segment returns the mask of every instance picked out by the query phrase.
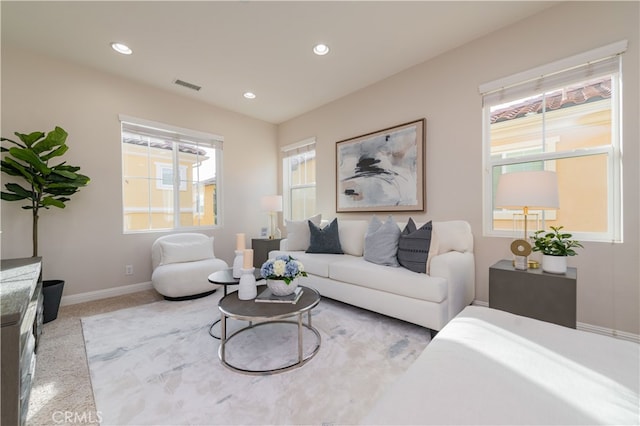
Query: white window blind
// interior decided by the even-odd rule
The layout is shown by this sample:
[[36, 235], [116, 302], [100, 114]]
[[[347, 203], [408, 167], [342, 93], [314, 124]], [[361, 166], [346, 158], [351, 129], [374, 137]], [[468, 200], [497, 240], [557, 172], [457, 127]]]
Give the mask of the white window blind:
[[627, 41], [625, 40], [586, 52], [523, 72], [480, 85], [479, 91], [483, 97], [483, 106], [489, 106], [522, 98], [561, 87], [577, 81], [595, 78], [618, 72], [620, 68], [620, 55], [627, 50]]
[[311, 138], [292, 144], [282, 147], [281, 150], [283, 157], [291, 157], [308, 152], [315, 150], [315, 145], [316, 141], [315, 138]]
[[124, 115], [119, 116], [122, 126], [122, 130], [149, 137], [161, 139], [170, 142], [185, 142], [204, 143], [214, 148], [222, 150], [223, 146], [223, 137], [216, 135], [164, 124], [137, 118]]

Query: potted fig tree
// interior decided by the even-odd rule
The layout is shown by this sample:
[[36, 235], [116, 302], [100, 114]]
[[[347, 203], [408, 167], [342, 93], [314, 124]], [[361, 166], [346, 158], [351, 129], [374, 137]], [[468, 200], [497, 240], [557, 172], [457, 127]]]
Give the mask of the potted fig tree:
[[573, 234], [562, 232], [563, 226], [556, 227], [550, 226], [552, 231], [548, 232], [541, 230], [536, 231], [532, 237], [534, 244], [532, 251], [542, 252], [542, 269], [546, 272], [562, 274], [567, 272], [567, 257], [578, 255], [574, 248], [584, 248], [579, 241], [571, 239]]
[[[38, 222], [41, 209], [47, 210], [51, 207], [64, 208], [69, 197], [88, 184], [90, 178], [79, 173], [80, 167], [68, 165], [65, 161], [52, 164], [56, 158], [66, 153], [69, 147], [66, 143], [68, 133], [59, 126], [47, 133], [37, 132], [26, 134], [14, 132], [19, 141], [1, 137], [3, 156], [1, 162], [1, 171], [15, 178], [4, 185], [5, 191], [1, 191], [1, 200], [24, 202], [23, 209], [32, 211], [32, 256], [38, 256]], [[61, 279], [43, 282], [44, 302], [44, 321], [48, 322], [56, 318], [64, 283]]]

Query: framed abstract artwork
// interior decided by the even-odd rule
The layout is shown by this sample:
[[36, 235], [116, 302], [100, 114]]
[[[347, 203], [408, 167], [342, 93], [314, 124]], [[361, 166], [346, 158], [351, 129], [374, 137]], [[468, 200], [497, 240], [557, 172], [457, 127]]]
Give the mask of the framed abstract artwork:
[[426, 118], [337, 142], [336, 147], [336, 212], [424, 211], [425, 207], [424, 193], [425, 187], [424, 153], [425, 148]]

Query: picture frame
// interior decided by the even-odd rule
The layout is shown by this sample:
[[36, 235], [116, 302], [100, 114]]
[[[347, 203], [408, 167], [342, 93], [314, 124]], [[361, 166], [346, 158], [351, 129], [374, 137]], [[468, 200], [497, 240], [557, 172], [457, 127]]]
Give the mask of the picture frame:
[[417, 120], [352, 138], [336, 142], [336, 212], [378, 212], [425, 211], [425, 172], [426, 118]]

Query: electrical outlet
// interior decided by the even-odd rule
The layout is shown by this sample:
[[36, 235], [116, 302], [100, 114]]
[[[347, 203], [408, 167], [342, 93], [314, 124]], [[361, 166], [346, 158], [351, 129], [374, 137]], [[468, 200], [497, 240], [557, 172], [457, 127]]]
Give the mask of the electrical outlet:
[[125, 265], [125, 275], [133, 275], [133, 265]]

